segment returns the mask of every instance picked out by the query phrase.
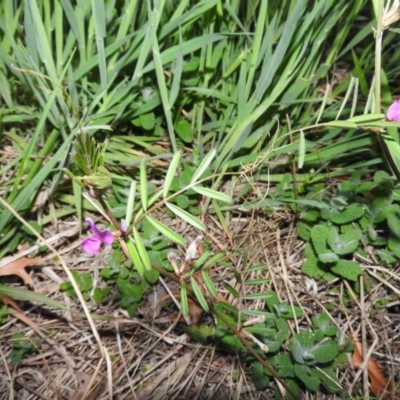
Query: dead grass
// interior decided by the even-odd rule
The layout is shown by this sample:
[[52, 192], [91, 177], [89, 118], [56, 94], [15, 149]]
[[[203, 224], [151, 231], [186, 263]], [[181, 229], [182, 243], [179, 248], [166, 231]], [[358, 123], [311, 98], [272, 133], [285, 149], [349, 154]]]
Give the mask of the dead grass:
[[[147, 297], [146, 303], [133, 319], [127, 318], [115, 303], [98, 306], [92, 302], [87, 303], [90, 313], [105, 316], [108, 320], [95, 320], [103, 349], [99, 345], [87, 320], [76, 314], [83, 312], [80, 303], [60, 293], [57, 285], [68, 278], [58, 264], [48, 260], [45, 265], [31, 269], [30, 274], [36, 291], [59, 301], [72, 309], [70, 313], [46, 306], [19, 301], [17, 307], [1, 327], [0, 348], [0, 399], [131, 399], [273, 399], [273, 390], [257, 391], [245, 366], [240, 363], [237, 355], [212, 346], [204, 346], [191, 341], [183, 332], [181, 325], [171, 320], [177, 311], [172, 306], [168, 309], [161, 309], [158, 304], [165, 292], [162, 286], [156, 285]], [[238, 214], [229, 221], [230, 236], [226, 234], [216, 221], [210, 217], [204, 221], [208, 228], [208, 239], [217, 252], [222, 249], [232, 252], [239, 248], [244, 250], [230, 259], [243, 282], [250, 279], [269, 278], [270, 282], [263, 285], [239, 285], [231, 269], [218, 265], [211, 273], [214, 282], [224, 296], [239, 309], [264, 309], [263, 301], [243, 301], [246, 294], [274, 289], [280, 298], [303, 308], [304, 316], [290, 322], [290, 328], [293, 333], [299, 332], [311, 323], [312, 316], [326, 309], [340, 330], [343, 340], [354, 334], [363, 339], [370, 356], [380, 361], [385, 370], [385, 374], [396, 383], [400, 382], [400, 322], [399, 302], [390, 304], [385, 308], [377, 307], [377, 301], [389, 294], [399, 297], [399, 265], [390, 271], [380, 268], [372, 257], [358, 260], [364, 267], [370, 290], [350, 302], [343, 301], [343, 292], [352, 290], [350, 286], [339, 280], [330, 283], [313, 281], [301, 274], [304, 244], [296, 238], [294, 218], [287, 210], [280, 209], [269, 215], [263, 212]], [[68, 268], [93, 272], [96, 276], [106, 257], [106, 250], [94, 258], [82, 255], [79, 249], [71, 250], [79, 244], [79, 238], [59, 235], [56, 247], [70, 249], [63, 256]], [[340, 375], [343, 390], [336, 398], [365, 395], [367, 377], [349, 365], [343, 365]], [[12, 345], [11, 334], [22, 331], [33, 343], [39, 340], [42, 344], [37, 354], [28, 355], [15, 367], [11, 362]], [[180, 233], [190, 240], [198, 234], [183, 224], [179, 224]], [[234, 298], [224, 289], [223, 282], [227, 282], [239, 292], [240, 298]], [[269, 268], [248, 273], [247, 267], [265, 263]], [[335, 396], [318, 393], [307, 398], [327, 399]], [[21, 286], [19, 279], [10, 277], [8, 281], [13, 285]], [[111, 368], [107, 366], [104, 354], [109, 353]], [[59, 233], [67, 231], [66, 226], [59, 226]], [[46, 232], [46, 237], [54, 237], [55, 233]], [[100, 277], [97, 284], [102, 285]]]

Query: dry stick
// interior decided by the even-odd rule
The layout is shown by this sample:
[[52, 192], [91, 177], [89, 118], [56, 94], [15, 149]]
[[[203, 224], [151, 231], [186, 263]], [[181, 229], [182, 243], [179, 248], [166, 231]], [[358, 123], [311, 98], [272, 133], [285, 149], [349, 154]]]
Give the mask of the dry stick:
[[59, 253], [51, 244], [47, 243], [46, 239], [41, 235], [27, 222], [5, 201], [0, 197], [0, 203], [9, 211], [24, 225], [41, 241], [46, 244], [51, 251], [57, 256], [74, 289], [81, 304], [94, 336], [96, 340], [99, 347], [100, 351], [106, 362], [108, 372], [109, 382], [108, 380], [109, 399], [112, 400], [113, 396], [112, 391], [113, 393], [112, 378], [110, 381], [110, 377], [112, 377], [111, 362], [107, 349], [102, 343], [98, 332], [91, 315], [87, 307], [86, 303], [78, 286], [69, 269], [63, 259]]

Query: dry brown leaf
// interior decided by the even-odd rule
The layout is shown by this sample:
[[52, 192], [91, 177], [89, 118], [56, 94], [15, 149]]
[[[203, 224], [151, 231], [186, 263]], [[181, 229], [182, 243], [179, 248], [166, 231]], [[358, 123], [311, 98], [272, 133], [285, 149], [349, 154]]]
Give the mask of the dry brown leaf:
[[41, 265], [44, 261], [42, 257], [38, 257], [32, 258], [23, 257], [9, 263], [1, 268], [0, 269], [0, 277], [3, 276], [16, 275], [20, 277], [24, 282], [28, 286], [33, 287], [33, 282], [31, 278], [24, 268], [29, 267], [27, 266]]
[[[394, 400], [400, 400], [400, 394], [395, 392], [393, 384], [384, 377], [382, 373], [383, 367], [378, 364], [376, 360], [371, 357], [368, 361], [367, 369], [370, 382], [370, 389], [373, 394], [381, 399]], [[360, 340], [354, 335], [352, 335], [352, 339], [355, 345], [355, 347], [352, 358], [352, 361], [355, 368], [360, 368], [363, 361], [362, 350], [362, 345]]]

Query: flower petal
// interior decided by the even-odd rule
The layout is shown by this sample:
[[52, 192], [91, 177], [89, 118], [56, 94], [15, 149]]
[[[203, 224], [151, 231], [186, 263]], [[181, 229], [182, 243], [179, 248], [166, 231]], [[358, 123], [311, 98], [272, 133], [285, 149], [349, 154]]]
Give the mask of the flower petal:
[[121, 218], [121, 220], [120, 227], [122, 232], [125, 233], [129, 230], [128, 229], [127, 223], [125, 219]]
[[99, 239], [105, 244], [109, 246], [111, 245], [114, 239], [113, 235], [112, 234], [109, 230], [104, 230], [106, 231], [99, 231], [99, 235], [100, 235]]
[[90, 228], [94, 235], [99, 241], [107, 245], [111, 245], [113, 241], [113, 237], [112, 233], [108, 230], [100, 231], [96, 226], [94, 222], [90, 218], [86, 218], [85, 221], [89, 224]]
[[95, 254], [99, 253], [101, 245], [101, 241], [95, 236], [91, 236], [83, 240], [81, 244], [84, 251], [90, 254]]
[[386, 115], [388, 121], [399, 121], [400, 123], [400, 100], [394, 102], [389, 108]]

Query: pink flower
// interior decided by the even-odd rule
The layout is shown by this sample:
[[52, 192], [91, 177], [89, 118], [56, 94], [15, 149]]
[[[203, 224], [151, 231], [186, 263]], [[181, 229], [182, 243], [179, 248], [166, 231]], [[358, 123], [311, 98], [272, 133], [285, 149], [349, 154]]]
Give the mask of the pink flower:
[[113, 243], [113, 237], [112, 233], [108, 230], [101, 231], [97, 228], [95, 224], [89, 217], [84, 220], [89, 224], [90, 228], [93, 233], [93, 235], [83, 240], [81, 244], [84, 251], [90, 254], [95, 254], [99, 253], [102, 243], [109, 246]]
[[397, 100], [390, 106], [387, 112], [386, 117], [388, 121], [395, 121], [400, 122], [400, 100]]

